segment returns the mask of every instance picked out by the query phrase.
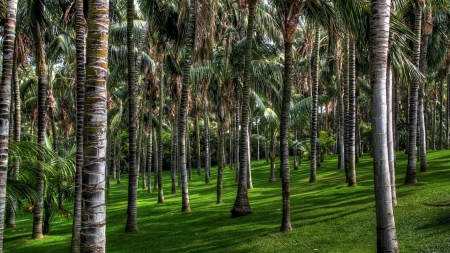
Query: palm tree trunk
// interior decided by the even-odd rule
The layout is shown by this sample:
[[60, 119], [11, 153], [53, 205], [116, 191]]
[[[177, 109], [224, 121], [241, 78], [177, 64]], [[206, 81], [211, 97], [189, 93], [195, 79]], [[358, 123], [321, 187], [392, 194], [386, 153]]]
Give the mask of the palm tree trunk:
[[257, 135], [257, 159], [258, 163], [260, 159], [260, 145], [259, 130], [259, 123], [260, 119], [259, 116], [256, 123]]
[[349, 55], [350, 39], [347, 32], [344, 37], [344, 49], [343, 47], [344, 54], [344, 75], [343, 79], [344, 101], [343, 100], [344, 106], [344, 162], [345, 168], [346, 184], [349, 180], [349, 148], [350, 150], [349, 143], [349, 133], [350, 129], [348, 128], [349, 112], [349, 80], [350, 76], [349, 69]]
[[189, 92], [189, 83], [191, 62], [193, 45], [194, 29], [195, 19], [194, 5], [190, 3], [190, 0], [187, 0], [187, 4], [189, 7], [189, 20], [188, 24], [187, 31], [185, 59], [183, 73], [183, 80], [181, 93], [181, 97], [179, 106], [178, 125], [178, 152], [179, 158], [181, 179], [182, 185], [182, 212], [191, 212], [189, 200], [188, 185], [186, 163], [186, 136], [187, 108]]
[[420, 86], [418, 93], [418, 116], [419, 138], [419, 151], [420, 171], [422, 172], [426, 172], [427, 170], [427, 165], [426, 144], [426, 130], [425, 126], [424, 109], [424, 92], [422, 88]]
[[[38, 77], [38, 144], [45, 146], [46, 118], [46, 105], [47, 93], [46, 88], [47, 80], [46, 75], [45, 58], [44, 45], [43, 41], [42, 30], [38, 24], [36, 29], [34, 29], [36, 42], [36, 57], [37, 65], [36, 69]], [[43, 238], [42, 224], [43, 216], [43, 209], [44, 187], [44, 170], [42, 166], [38, 166], [36, 173], [36, 189], [39, 199], [34, 205], [33, 214], [34, 212], [32, 239], [38, 239]]]
[[449, 123], [450, 113], [450, 67], [448, 67], [447, 80], [447, 95], [446, 114], [446, 149], [448, 150], [450, 147], [450, 134], [449, 136], [450, 131], [449, 127], [450, 127]]
[[117, 148], [118, 148], [116, 156], [117, 156], [117, 184], [121, 184], [121, 154], [122, 148], [121, 143], [122, 139], [121, 135], [122, 131], [121, 127], [119, 127], [118, 136], [119, 140], [118, 141]]
[[[288, 134], [289, 132], [290, 104], [293, 79], [293, 63], [292, 42], [289, 38], [285, 38], [285, 55], [283, 93], [280, 123], [280, 174], [282, 182], [282, 206], [283, 212], [280, 230], [282, 232], [287, 231], [291, 231], [292, 229], [290, 217], [290, 175], [289, 152]], [[290, 26], [296, 27], [297, 23], [296, 19], [293, 23], [290, 19], [285, 26], [291, 28]], [[290, 8], [286, 8], [286, 13], [288, 14]]]
[[336, 78], [335, 80], [338, 91], [337, 101], [338, 107], [338, 144], [339, 148], [338, 159], [338, 169], [341, 170], [345, 168], [345, 163], [344, 165], [345, 157], [345, 146], [344, 142], [345, 138], [344, 136], [345, 134], [344, 109], [343, 86], [340, 79], [339, 56], [339, 51], [337, 47], [335, 50], [335, 63], [334, 61], [335, 67]]
[[159, 165], [159, 157], [158, 150], [159, 146], [157, 142], [157, 136], [158, 129], [155, 130], [157, 131], [153, 131], [153, 140], [155, 140], [156, 142], [152, 150], [154, 159], [154, 181], [153, 185], [154, 185], [153, 189], [158, 189], [158, 185]]
[[250, 206], [248, 198], [247, 182], [248, 162], [248, 148], [247, 144], [248, 138], [249, 105], [250, 91], [251, 61], [252, 44], [255, 13], [255, 10], [258, 0], [247, 0], [249, 10], [247, 32], [247, 36], [245, 46], [244, 83], [243, 82], [242, 107], [241, 129], [240, 138], [240, 158], [238, 190], [235, 202], [233, 207], [231, 210], [232, 217], [246, 216], [247, 215], [253, 213], [253, 211]]
[[210, 182], [210, 169], [211, 163], [210, 144], [210, 138], [209, 119], [208, 110], [207, 101], [203, 101], [205, 102], [204, 109], [204, 115], [203, 113], [204, 118], [205, 136], [205, 184], [209, 184]]
[[[223, 146], [224, 139], [223, 126], [223, 119], [220, 114], [220, 110], [225, 110], [221, 101], [219, 103], [218, 111], [219, 109], [218, 116], [217, 128], [218, 148], [218, 164], [217, 185], [217, 199], [216, 204], [222, 204], [223, 202], [222, 198], [223, 188], [223, 173], [224, 167], [223, 158], [224, 154], [222, 146]], [[220, 100], [224, 99], [220, 98]]]
[[392, 102], [392, 86], [393, 81], [392, 70], [391, 62], [389, 60], [388, 65], [387, 71], [386, 90], [386, 94], [387, 118], [386, 116], [387, 122], [387, 136], [388, 154], [389, 168], [390, 178], [392, 205], [397, 206], [396, 190], [395, 167], [395, 155], [393, 135], [393, 125]]
[[[436, 150], [436, 112], [436, 107], [437, 103], [436, 98], [433, 97], [431, 107], [432, 105], [431, 128], [432, 128], [431, 131], [432, 131], [431, 135], [430, 148], [434, 150]], [[436, 89], [436, 82], [434, 88]]]
[[[14, 88], [14, 139], [16, 142], [20, 142], [21, 138], [20, 139], [21, 133], [21, 127], [20, 96], [19, 82], [17, 64], [17, 59], [15, 56], [13, 60], [12, 77], [12, 84]], [[6, 213], [6, 228], [15, 228], [16, 226], [15, 219], [16, 203], [15, 199], [8, 202]], [[18, 180], [20, 166], [19, 162], [14, 163], [14, 168], [11, 179]], [[15, 51], [17, 45], [15, 44]], [[1, 252], [1, 246], [0, 249]]]
[[0, 108], [2, 108], [0, 111], [0, 152], [3, 154], [0, 158], [0, 235], [0, 253], [3, 249], [3, 242], [4, 224], [6, 197], [6, 188], [8, 165], [8, 145], [10, 117], [11, 93], [11, 81], [13, 77], [12, 68], [13, 70], [15, 35], [15, 29], [17, 6], [17, 0], [8, 0], [6, 4], [6, 21], [4, 25], [3, 46], [3, 52], [2, 81], [0, 85]]
[[270, 171], [269, 182], [276, 182], [275, 171], [275, 141], [273, 136], [270, 141]]
[[175, 116], [173, 120], [172, 142], [171, 155], [171, 193], [174, 194], [176, 193], [176, 182], [177, 162], [178, 158], [177, 154], [178, 148], [178, 137], [177, 139], [178, 133], [178, 122], [179, 124], [178, 116], [179, 118], [178, 111], [179, 111], [178, 106], [175, 101], [174, 108], [175, 106]]
[[235, 182], [239, 182], [239, 158], [240, 154], [239, 153], [239, 149], [240, 145], [239, 144], [240, 132], [239, 128], [240, 124], [240, 116], [241, 118], [240, 111], [240, 91], [239, 87], [236, 87], [235, 90], [236, 95], [235, 98], [236, 107], [235, 108], [235, 147], [235, 154], [234, 152], [235, 160]]
[[443, 112], [444, 96], [443, 81], [439, 81], [439, 98], [440, 102], [439, 127], [438, 149], [438, 150], [442, 150], [443, 148], [443, 117], [444, 119]]
[[354, 187], [357, 185], [356, 180], [355, 158], [356, 156], [355, 143], [356, 111], [356, 94], [355, 90], [356, 86], [356, 70], [355, 63], [356, 65], [355, 46], [356, 43], [354, 35], [349, 35], [350, 44], [349, 51], [349, 106], [347, 126], [349, 130], [349, 134], [348, 138], [349, 144], [347, 160], [348, 158], [348, 186]]
[[97, 0], [89, 3], [87, 49], [86, 84], [85, 114], [87, 119], [84, 125], [84, 149], [83, 186], [82, 191], [83, 197], [81, 239], [81, 252], [105, 252], [106, 236], [106, 211], [104, 185], [105, 154], [105, 150], [107, 122], [107, 112], [106, 108], [107, 102], [106, 79], [108, 64], [107, 58], [108, 46], [109, 2], [104, 0]]
[[[409, 122], [409, 132], [408, 155], [408, 161], [406, 175], [405, 180], [405, 184], [412, 184], [417, 183], [416, 170], [416, 155], [417, 147], [416, 143], [417, 129], [418, 101], [418, 91], [419, 85], [417, 81], [413, 81], [410, 86], [409, 103], [409, 110], [408, 114]], [[421, 23], [421, 19], [422, 15], [421, 6], [416, 5], [415, 16], [414, 32], [418, 42], [414, 42], [413, 49], [414, 61], [414, 65], [419, 68], [420, 59], [420, 55]]]
[[163, 85], [164, 83], [162, 70], [162, 66], [161, 65], [160, 74], [160, 80], [159, 101], [159, 112], [158, 119], [159, 123], [157, 133], [157, 142], [158, 158], [157, 162], [158, 166], [157, 168], [158, 172], [157, 174], [158, 196], [158, 203], [164, 203], [163, 186], [162, 176], [163, 156], [162, 134], [163, 114], [163, 103], [164, 99], [163, 94]]
[[374, 156], [374, 172], [377, 227], [377, 252], [399, 252], [395, 226], [394, 216], [392, 202], [391, 186], [389, 172], [389, 163], [387, 137], [387, 122], [386, 118], [387, 112], [386, 86], [387, 68], [387, 61], [389, 34], [390, 0], [372, 0], [372, 13], [370, 23], [371, 30], [370, 35], [371, 46], [370, 49], [370, 64], [372, 95], [372, 101], [379, 101], [376, 103], [372, 103], [372, 137], [374, 148], [373, 152]]
[[[253, 121], [249, 120], [249, 124], [247, 138], [248, 138], [247, 145], [248, 146], [247, 153], [248, 157], [247, 168], [248, 169], [247, 176], [247, 188], [249, 189], [253, 189], [252, 179], [251, 168], [251, 142], [252, 122]], [[248, 117], [251, 118], [251, 117], [252, 116]]]
[[137, 217], [137, 197], [138, 175], [136, 160], [137, 156], [136, 153], [137, 149], [136, 145], [137, 135], [136, 98], [136, 65], [134, 51], [134, 26], [133, 22], [134, 16], [134, 0], [127, 0], [127, 64], [128, 70], [127, 74], [128, 86], [128, 126], [129, 148], [128, 159], [129, 169], [128, 192], [127, 221], [126, 223], [125, 232], [138, 232]]
[[310, 156], [311, 154], [310, 161], [311, 159], [310, 168], [310, 174], [309, 183], [316, 183], [317, 155], [317, 143], [316, 139], [318, 134], [318, 89], [319, 67], [319, 60], [320, 32], [318, 22], [315, 26], [316, 28], [316, 32], [314, 45], [314, 49], [312, 63], [312, 103], [310, 129], [310, 141], [311, 151]]
[[147, 164], [146, 162], [148, 176], [147, 177], [147, 185], [148, 193], [152, 193], [152, 180], [151, 176], [152, 164], [152, 154], [153, 144], [152, 146], [153, 130], [152, 111], [152, 106], [150, 105], [148, 116], [149, 120], [148, 124], [148, 128], [147, 157]]
[[[234, 123], [233, 116], [230, 116], [231, 118], [228, 130], [229, 132], [229, 140], [228, 138], [229, 144], [229, 169], [232, 170], [233, 170], [234, 166], [233, 167], [234, 155], [234, 149], [232, 144], [234, 139], [234, 133], [233, 129]], [[232, 115], [231, 111], [230, 110], [230, 115]]]
[[194, 96], [194, 101], [196, 113], [195, 118], [196, 145], [197, 163], [197, 175], [201, 175], [201, 149], [200, 140], [199, 121], [200, 113], [197, 96], [195, 94]]
[[[192, 163], [191, 144], [190, 135], [189, 122], [187, 118], [186, 123], [186, 129], [187, 127], [186, 134], [186, 146], [187, 160], [188, 178], [190, 180], [192, 180], [193, 176], [192, 169]], [[189, 113], [190, 112], [187, 112], [187, 116]]]

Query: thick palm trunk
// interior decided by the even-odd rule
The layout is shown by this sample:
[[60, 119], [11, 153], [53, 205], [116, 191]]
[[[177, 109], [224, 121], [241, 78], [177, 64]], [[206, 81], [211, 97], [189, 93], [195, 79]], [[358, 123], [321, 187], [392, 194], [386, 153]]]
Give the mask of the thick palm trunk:
[[163, 93], [163, 86], [164, 82], [163, 77], [163, 72], [162, 74], [163, 69], [161, 67], [160, 72], [161, 70], [160, 82], [159, 103], [159, 112], [158, 119], [159, 123], [157, 133], [157, 143], [158, 157], [157, 164], [158, 164], [157, 168], [158, 172], [157, 174], [158, 196], [158, 203], [164, 203], [163, 186], [162, 176], [163, 156], [162, 133], [162, 127], [163, 121], [162, 123], [163, 109], [163, 100], [164, 102]]
[[242, 116], [241, 121], [240, 144], [239, 178], [237, 196], [233, 207], [231, 210], [232, 217], [246, 216], [247, 215], [253, 213], [253, 211], [250, 206], [248, 198], [247, 182], [248, 148], [247, 144], [248, 138], [249, 105], [250, 95], [251, 57], [255, 11], [258, 0], [249, 0], [248, 3], [249, 10], [246, 42], [245, 47], [245, 56], [244, 79], [242, 99]]
[[3, 43], [3, 53], [2, 80], [0, 87], [0, 134], [0, 152], [3, 154], [0, 158], [0, 235], [0, 253], [3, 249], [3, 240], [4, 224], [6, 197], [6, 186], [8, 166], [8, 144], [10, 121], [11, 89], [11, 82], [13, 77], [12, 72], [13, 67], [15, 34], [15, 29], [17, 6], [17, 0], [8, 0], [6, 4], [6, 21], [4, 26]]
[[[291, 34], [287, 34], [290, 36], [285, 35], [285, 55], [283, 93], [280, 123], [280, 174], [282, 182], [282, 208], [283, 212], [280, 230], [282, 232], [287, 231], [291, 231], [292, 229], [290, 217], [290, 175], [289, 152], [289, 146], [288, 139], [290, 116], [290, 106], [291, 94], [293, 79], [293, 64], [292, 41], [290, 40]], [[286, 20], [286, 30], [290, 28], [296, 31], [297, 20], [294, 21]], [[290, 13], [287, 7], [286, 15]]]
[[[408, 161], [406, 175], [405, 180], [405, 184], [412, 184], [417, 183], [416, 170], [416, 155], [417, 147], [416, 143], [417, 133], [418, 97], [418, 92], [419, 84], [417, 81], [413, 81], [410, 86], [409, 101], [409, 110], [408, 114], [409, 124], [409, 131], [408, 154]], [[421, 27], [421, 19], [422, 15], [421, 6], [416, 6], [415, 15], [415, 19], [414, 32], [418, 42], [414, 42], [413, 50], [414, 58], [414, 62], [413, 62], [416, 67], [419, 67], [420, 57], [420, 49]]]
[[[36, 48], [36, 57], [37, 65], [36, 69], [38, 77], [38, 143], [41, 145], [45, 145], [45, 141], [46, 123], [45, 119], [46, 117], [46, 103], [47, 95], [46, 86], [47, 82], [46, 75], [45, 58], [43, 38], [41, 29], [38, 25], [35, 30]], [[43, 218], [43, 209], [44, 187], [44, 170], [42, 166], [38, 166], [36, 173], [36, 188], [37, 194], [39, 199], [34, 203], [33, 216], [33, 226], [32, 239], [38, 239], [43, 238], [42, 224]]]
[[318, 134], [318, 94], [319, 62], [319, 55], [320, 35], [319, 26], [316, 22], [316, 33], [314, 45], [314, 49], [312, 63], [312, 100], [310, 130], [310, 144], [311, 148], [310, 157], [311, 162], [310, 165], [310, 174], [309, 183], [316, 183], [317, 155], [317, 143], [316, 139]]
[[125, 230], [125, 232], [138, 232], [137, 217], [137, 198], [138, 172], [136, 162], [137, 155], [136, 154], [137, 147], [136, 146], [137, 134], [136, 127], [137, 129], [136, 104], [136, 80], [135, 82], [136, 74], [136, 65], [134, 51], [134, 26], [133, 22], [134, 14], [134, 0], [127, 0], [127, 65], [128, 73], [127, 71], [128, 91], [128, 126], [129, 148], [128, 159], [129, 169], [128, 192], [127, 220]]
[[178, 152], [179, 158], [181, 179], [182, 185], [182, 205], [181, 212], [191, 212], [189, 200], [188, 185], [187, 175], [186, 160], [186, 131], [187, 113], [187, 109], [189, 90], [189, 85], [190, 71], [192, 55], [193, 43], [195, 18], [194, 9], [194, 5], [188, 0], [187, 1], [189, 8], [189, 19], [188, 24], [187, 31], [185, 59], [183, 71], [183, 81], [182, 85], [178, 119], [179, 120], [178, 127]]
[[81, 252], [105, 252], [106, 236], [106, 211], [104, 187], [105, 175], [104, 175], [106, 156], [105, 158], [107, 119], [107, 112], [106, 108], [107, 102], [106, 79], [108, 64], [107, 58], [108, 44], [109, 10], [109, 2], [104, 0], [96, 0], [89, 3], [87, 49], [85, 115], [84, 134], [84, 157], [82, 194], [83, 198], [82, 211], [81, 246]]
[[83, 159], [83, 136], [84, 114], [84, 105], [85, 91], [84, 91], [86, 79], [86, 70], [85, 65], [86, 61], [85, 48], [85, 27], [84, 23], [85, 21], [83, 9], [83, 0], [76, 0], [76, 48], [77, 58], [76, 62], [77, 66], [77, 97], [76, 104], [77, 108], [76, 143], [76, 159], [75, 188], [72, 234], [71, 249], [71, 253], [80, 253], [80, 247], [81, 214], [82, 202], [82, 181]]
[[387, 133], [387, 122], [386, 118], [387, 112], [386, 85], [388, 44], [389, 36], [390, 0], [372, 0], [372, 8], [370, 42], [371, 40], [370, 55], [370, 64], [372, 95], [372, 101], [379, 101], [376, 103], [372, 103], [372, 137], [374, 148], [373, 152], [374, 156], [374, 172], [377, 227], [377, 252], [399, 252], [393, 210], [390, 178], [389, 173], [389, 162], [386, 131]]
[[349, 129], [348, 134], [348, 143], [349, 141], [348, 150], [348, 155], [346, 156], [348, 165], [348, 186], [353, 187], [357, 185], [356, 180], [355, 157], [356, 157], [355, 138], [356, 133], [355, 129], [356, 125], [356, 94], [355, 90], [356, 86], [356, 69], [355, 65], [356, 61], [355, 52], [355, 45], [356, 41], [353, 35], [350, 35], [349, 54], [349, 108], [348, 115], [347, 128]]

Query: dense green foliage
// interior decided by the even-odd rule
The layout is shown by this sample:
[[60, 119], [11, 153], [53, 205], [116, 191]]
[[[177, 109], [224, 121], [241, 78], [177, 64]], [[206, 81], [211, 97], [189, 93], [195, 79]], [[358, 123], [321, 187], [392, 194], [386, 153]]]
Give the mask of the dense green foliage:
[[[314, 252], [374, 252], [376, 245], [375, 210], [374, 204], [372, 160], [366, 153], [357, 165], [358, 187], [354, 188], [347, 187], [344, 180], [345, 172], [335, 170], [337, 157], [332, 156], [325, 160], [317, 172], [318, 183], [308, 184], [309, 170], [309, 162], [305, 161], [298, 171], [291, 171], [291, 214], [293, 233], [278, 233], [281, 216], [281, 193], [280, 179], [275, 183], [267, 183], [270, 165], [264, 161], [253, 162], [252, 171], [254, 188], [248, 192], [254, 213], [244, 218], [230, 218], [229, 210], [232, 206], [236, 191], [234, 180], [235, 171], [224, 170], [224, 185], [223, 204], [219, 205], [215, 204], [215, 181], [216, 168], [212, 167], [211, 184], [205, 185], [202, 176], [194, 175], [189, 184], [192, 213], [180, 213], [181, 192], [165, 196], [165, 203], [157, 205], [157, 193], [148, 194], [146, 190], [138, 189], [139, 226], [140, 234], [123, 234], [123, 225], [126, 219], [127, 193], [126, 183], [112, 185], [111, 194], [107, 200], [107, 252]], [[447, 151], [429, 151], [428, 158], [429, 172], [419, 173], [420, 184], [397, 187], [398, 206], [394, 208], [400, 252], [450, 252], [450, 242], [448, 238], [448, 231], [450, 227], [450, 187], [448, 183], [450, 158]], [[71, 223], [62, 217], [56, 221], [51, 233], [42, 240], [31, 240], [30, 234], [32, 214], [21, 211], [17, 216], [17, 228], [6, 230], [4, 248], [7, 253], [30, 252], [67, 252], [70, 245]], [[402, 153], [397, 153], [397, 182], [404, 182], [407, 156]], [[164, 176], [164, 184], [169, 184], [170, 177], [167, 172]], [[121, 180], [127, 181], [125, 174]]]

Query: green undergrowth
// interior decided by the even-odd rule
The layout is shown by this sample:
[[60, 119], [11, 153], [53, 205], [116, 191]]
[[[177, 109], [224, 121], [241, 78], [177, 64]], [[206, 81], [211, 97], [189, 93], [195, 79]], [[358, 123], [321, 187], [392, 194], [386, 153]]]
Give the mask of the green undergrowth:
[[[268, 183], [270, 164], [262, 160], [252, 162], [253, 189], [249, 190], [250, 203], [254, 213], [246, 217], [232, 218], [230, 213], [236, 194], [235, 171], [226, 169], [224, 173], [224, 185], [223, 204], [216, 204], [216, 183], [217, 167], [211, 169], [211, 184], [204, 185], [204, 171], [199, 177], [194, 169], [193, 180], [189, 181], [189, 191], [192, 213], [181, 213], [181, 189], [177, 188], [177, 194], [170, 194], [170, 176], [168, 172], [164, 173], [164, 187], [165, 203], [157, 205], [157, 189], [150, 194], [142, 188], [140, 179], [138, 191], [138, 217], [139, 233], [125, 234], [127, 193], [127, 177], [123, 176], [121, 185], [112, 181], [111, 195], [107, 198], [107, 252], [376, 252], [376, 233], [372, 159], [368, 155], [364, 155], [357, 165], [357, 188], [346, 187], [343, 171], [336, 170], [337, 156], [328, 156], [317, 172], [317, 183], [309, 185], [309, 161], [304, 162], [297, 171], [291, 170], [291, 216], [293, 232], [279, 233], [282, 212], [281, 187], [279, 176], [276, 183]], [[400, 252], [450, 252], [450, 167], [450, 151], [429, 151], [428, 156], [428, 172], [418, 172], [418, 184], [413, 186], [403, 186], [407, 155], [401, 153], [397, 153], [397, 186], [398, 206], [394, 208]], [[63, 218], [58, 219], [52, 228], [51, 234], [40, 240], [31, 240], [32, 215], [25, 212], [19, 212], [17, 218], [17, 228], [5, 230], [4, 248], [5, 252], [37, 252], [41, 253], [62, 252], [69, 252], [71, 237], [71, 222]]]

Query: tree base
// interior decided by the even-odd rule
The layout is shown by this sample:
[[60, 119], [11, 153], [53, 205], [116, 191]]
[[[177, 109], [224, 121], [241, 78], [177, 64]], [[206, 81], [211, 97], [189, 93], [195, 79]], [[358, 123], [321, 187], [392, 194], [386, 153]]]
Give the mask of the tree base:
[[6, 224], [6, 228], [16, 228], [16, 224], [14, 223], [8, 223], [10, 224]]
[[249, 207], [251, 206], [248, 206], [244, 207], [233, 207], [230, 211], [232, 215], [231, 217], [234, 218], [239, 217], [246, 216], [253, 213], [253, 210]]
[[45, 236], [41, 233], [36, 233], [38, 234], [33, 234], [32, 237], [32, 239], [43, 239], [44, 237]]

